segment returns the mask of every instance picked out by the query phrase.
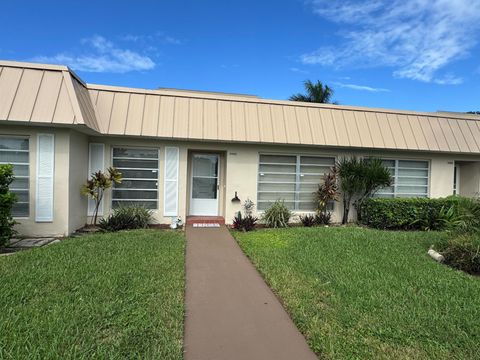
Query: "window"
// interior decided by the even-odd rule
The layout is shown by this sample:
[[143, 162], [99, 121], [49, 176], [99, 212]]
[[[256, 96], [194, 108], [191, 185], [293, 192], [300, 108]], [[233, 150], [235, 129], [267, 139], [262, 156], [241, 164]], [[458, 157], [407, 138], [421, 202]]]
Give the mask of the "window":
[[13, 207], [12, 214], [15, 217], [29, 217], [29, 139], [20, 137], [0, 137], [0, 164], [13, 164], [15, 179], [10, 187], [11, 191], [17, 195], [17, 201]]
[[112, 195], [112, 208], [116, 208], [120, 206], [137, 205], [144, 206], [149, 209], [158, 209], [158, 149], [122, 148], [113, 148], [113, 166], [117, 168], [122, 174], [122, 183], [118, 184], [114, 184]]
[[394, 184], [377, 192], [376, 197], [428, 197], [429, 191], [429, 161], [405, 160], [383, 160], [384, 165], [388, 167], [394, 179]]
[[316, 209], [314, 194], [322, 180], [322, 176], [328, 172], [335, 162], [334, 158], [311, 156], [289, 155], [278, 155], [260, 154], [258, 181], [258, 189], [257, 206], [259, 210], [265, 210], [270, 204], [276, 200], [284, 200], [286, 206], [291, 210], [306, 211], [311, 211]]

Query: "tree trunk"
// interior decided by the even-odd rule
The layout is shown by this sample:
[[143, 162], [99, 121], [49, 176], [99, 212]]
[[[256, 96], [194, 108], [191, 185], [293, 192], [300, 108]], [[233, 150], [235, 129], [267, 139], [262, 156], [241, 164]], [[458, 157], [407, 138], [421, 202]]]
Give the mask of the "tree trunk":
[[347, 224], [348, 220], [349, 211], [350, 201], [349, 199], [344, 198], [343, 203], [344, 207], [343, 209], [343, 213], [342, 224]]

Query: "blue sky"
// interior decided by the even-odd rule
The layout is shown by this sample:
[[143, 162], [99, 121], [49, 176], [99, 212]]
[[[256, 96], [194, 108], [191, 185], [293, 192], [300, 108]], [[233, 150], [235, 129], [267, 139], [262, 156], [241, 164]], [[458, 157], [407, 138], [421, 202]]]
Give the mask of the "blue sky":
[[459, 111], [480, 110], [480, 0], [350, 0], [215, 1], [211, 0], [195, 1], [121, 1], [38, 1], [4, 2], [0, 16], [3, 30], [0, 34], [0, 58], [66, 64], [73, 68], [86, 82], [146, 88], [168, 87], [254, 94], [266, 98], [285, 99], [301, 90], [304, 79], [321, 80], [335, 89], [335, 99], [342, 104], [430, 111], [443, 110]]

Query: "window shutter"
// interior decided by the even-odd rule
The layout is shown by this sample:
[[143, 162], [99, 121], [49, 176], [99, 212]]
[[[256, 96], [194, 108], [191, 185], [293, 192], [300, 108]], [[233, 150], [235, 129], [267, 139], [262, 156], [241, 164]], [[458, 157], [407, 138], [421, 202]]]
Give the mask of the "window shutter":
[[53, 221], [53, 212], [54, 204], [53, 200], [54, 194], [54, 134], [37, 134], [37, 152], [36, 185], [35, 218], [36, 222], [49, 222]]
[[[104, 172], [104, 154], [105, 148], [104, 144], [96, 143], [89, 143], [89, 167], [87, 176], [90, 178], [91, 174], [96, 172], [100, 170]], [[95, 203], [92, 199], [88, 199], [88, 216], [94, 216]], [[103, 215], [103, 198], [99, 206], [98, 215]]]
[[178, 216], [178, 179], [179, 157], [179, 147], [165, 147], [165, 172], [164, 195], [164, 216]]

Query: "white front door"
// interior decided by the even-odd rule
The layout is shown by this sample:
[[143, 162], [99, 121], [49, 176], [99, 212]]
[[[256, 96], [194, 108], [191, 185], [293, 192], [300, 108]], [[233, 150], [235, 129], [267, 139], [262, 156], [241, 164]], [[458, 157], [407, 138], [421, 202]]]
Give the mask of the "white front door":
[[218, 205], [219, 181], [218, 177], [219, 171], [219, 154], [194, 153], [192, 154], [191, 185], [190, 208], [190, 215], [217, 216], [218, 214]]

